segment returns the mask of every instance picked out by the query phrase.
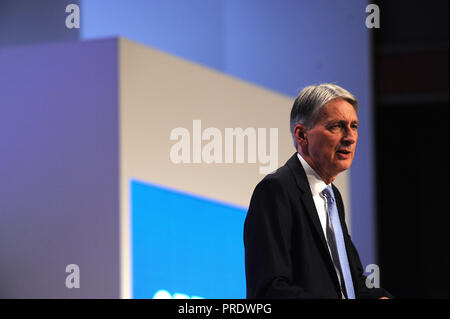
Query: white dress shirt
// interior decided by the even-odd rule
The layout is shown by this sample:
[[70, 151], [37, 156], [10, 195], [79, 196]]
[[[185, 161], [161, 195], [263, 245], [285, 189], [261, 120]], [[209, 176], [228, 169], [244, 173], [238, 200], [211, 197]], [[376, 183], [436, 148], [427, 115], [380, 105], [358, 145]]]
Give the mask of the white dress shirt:
[[298, 152], [297, 155], [306, 174], [312, 194], [314, 202], [318, 215], [322, 228], [325, 237], [327, 240], [326, 231], [326, 222], [327, 218], [326, 203], [325, 199], [322, 197], [321, 192], [328, 186], [307, 162], [303, 159]]
[[[296, 153], [299, 159], [303, 168], [304, 168], [313, 198], [316, 209], [328, 247], [331, 258], [331, 252], [328, 244], [328, 240], [326, 231], [327, 215], [326, 200], [321, 193], [327, 186], [331, 185], [331, 183], [327, 185], [308, 163], [305, 161], [299, 153]], [[339, 272], [335, 269], [340, 283], [341, 279]], [[341, 291], [341, 297], [345, 298]]]

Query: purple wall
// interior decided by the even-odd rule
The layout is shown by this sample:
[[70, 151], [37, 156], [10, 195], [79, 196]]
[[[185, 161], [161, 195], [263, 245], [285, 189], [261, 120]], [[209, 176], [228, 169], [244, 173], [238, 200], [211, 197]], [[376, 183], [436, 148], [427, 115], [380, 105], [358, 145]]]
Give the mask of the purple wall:
[[[118, 155], [118, 46], [116, 38], [98, 41], [74, 42], [16, 48], [0, 48], [0, 280], [0, 298], [119, 298], [119, 218]], [[67, 289], [65, 285], [66, 274], [65, 267], [69, 264], [77, 264], [80, 268], [80, 288]]]

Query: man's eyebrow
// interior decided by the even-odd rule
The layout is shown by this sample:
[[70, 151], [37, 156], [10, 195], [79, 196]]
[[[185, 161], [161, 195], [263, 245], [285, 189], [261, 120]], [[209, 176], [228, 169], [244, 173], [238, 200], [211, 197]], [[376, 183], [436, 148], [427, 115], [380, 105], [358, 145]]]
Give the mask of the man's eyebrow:
[[[330, 120], [326, 120], [326, 125], [339, 124], [345, 124], [349, 122], [347, 120], [343, 120], [329, 119]], [[359, 124], [359, 120], [354, 120], [349, 123], [354, 124], [360, 125]]]

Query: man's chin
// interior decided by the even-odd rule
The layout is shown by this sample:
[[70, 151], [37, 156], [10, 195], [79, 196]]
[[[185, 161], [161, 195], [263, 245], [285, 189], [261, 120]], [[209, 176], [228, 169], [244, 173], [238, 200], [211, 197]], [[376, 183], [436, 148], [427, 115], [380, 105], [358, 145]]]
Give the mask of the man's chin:
[[345, 161], [339, 161], [337, 165], [336, 164], [336, 169], [338, 172], [338, 174], [350, 168], [352, 161], [347, 160]]

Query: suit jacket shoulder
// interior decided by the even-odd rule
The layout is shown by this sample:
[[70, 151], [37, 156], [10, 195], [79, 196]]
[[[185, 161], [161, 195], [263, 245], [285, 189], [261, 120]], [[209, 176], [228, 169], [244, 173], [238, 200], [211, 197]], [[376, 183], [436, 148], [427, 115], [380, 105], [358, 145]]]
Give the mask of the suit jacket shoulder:
[[[339, 284], [329, 252], [305, 172], [296, 154], [294, 154], [285, 165], [263, 178], [256, 186], [251, 199], [244, 226], [245, 261], [248, 298], [340, 298]], [[346, 228], [342, 227], [356, 293], [358, 298], [375, 298], [388, 293], [381, 289], [368, 289], [365, 285], [365, 278], [359, 257]], [[333, 187], [341, 220], [344, 224], [344, 210], [342, 198], [337, 188]]]

